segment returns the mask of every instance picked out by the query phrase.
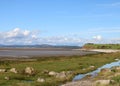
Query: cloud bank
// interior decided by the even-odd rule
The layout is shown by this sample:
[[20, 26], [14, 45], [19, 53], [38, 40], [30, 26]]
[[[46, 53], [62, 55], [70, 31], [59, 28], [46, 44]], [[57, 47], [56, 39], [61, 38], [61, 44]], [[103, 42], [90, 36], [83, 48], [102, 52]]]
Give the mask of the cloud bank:
[[98, 35], [88, 38], [90, 39], [85, 39], [84, 37], [82, 38], [78, 36], [72, 35], [74, 36], [69, 35], [65, 36], [54, 36], [44, 37], [46, 36], [42, 37], [40, 33], [40, 32], [33, 31], [27, 30], [23, 30], [19, 28], [16, 28], [10, 31], [4, 32], [0, 32], [0, 44], [11, 45], [15, 45], [13, 44], [20, 45], [25, 45], [40, 44], [46, 44], [61, 45], [80, 45], [86, 43], [120, 43], [120, 39], [119, 38], [117, 39], [106, 39], [101, 36], [102, 35]]
[[36, 31], [24, 30], [19, 29], [21, 28], [16, 28], [12, 30], [7, 32], [0, 32], [0, 44], [11, 45], [15, 44], [19, 45], [23, 44], [21, 45], [30, 44], [73, 44], [77, 42], [80, 42], [81, 40], [77, 38], [78, 39], [62, 36], [56, 36], [52, 37], [54, 36], [50, 37], [40, 37], [40, 33], [36, 33]]
[[16, 28], [12, 30], [7, 32], [0, 32], [0, 44], [30, 44], [37, 39], [37, 34], [31, 31], [27, 30], [21, 30], [20, 28]]

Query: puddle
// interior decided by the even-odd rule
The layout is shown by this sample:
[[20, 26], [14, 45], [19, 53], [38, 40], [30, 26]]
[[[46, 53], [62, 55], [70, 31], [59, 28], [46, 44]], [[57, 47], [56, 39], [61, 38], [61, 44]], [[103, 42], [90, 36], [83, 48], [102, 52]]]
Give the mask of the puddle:
[[96, 70], [85, 74], [81, 74], [77, 75], [73, 78], [73, 81], [80, 80], [87, 76], [87, 75], [91, 75], [93, 77], [97, 76], [97, 75], [100, 71], [101, 69], [106, 68], [111, 68], [115, 66], [120, 66], [120, 61], [116, 61], [118, 62], [114, 62], [104, 65]]

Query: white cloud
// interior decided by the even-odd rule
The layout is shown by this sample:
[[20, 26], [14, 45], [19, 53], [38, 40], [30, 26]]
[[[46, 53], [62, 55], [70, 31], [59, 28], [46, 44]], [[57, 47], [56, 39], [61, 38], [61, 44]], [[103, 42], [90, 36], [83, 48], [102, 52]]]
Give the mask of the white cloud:
[[0, 32], [0, 44], [25, 44], [29, 43], [29, 44], [33, 42], [34, 41], [33, 38], [37, 38], [37, 34], [32, 31], [26, 30], [21, 30], [20, 28], [16, 28], [12, 30], [7, 32]]
[[26, 30], [22, 33], [26, 36], [28, 36], [30, 33], [30, 31]]
[[102, 38], [102, 36], [98, 35], [97, 36], [93, 36], [94, 39], [97, 40], [101, 40]]
[[[70, 44], [79, 45], [85, 43], [120, 43], [120, 38], [114, 39], [116, 38], [110, 39], [106, 39], [104, 38], [100, 35], [91, 36], [91, 37], [87, 38], [83, 37], [84, 38], [79, 37], [84, 35], [79, 34], [81, 35], [76, 34], [72, 35], [68, 34], [70, 35], [60, 36], [49, 36], [47, 37], [40, 35], [38, 31], [37, 30], [37, 34], [35, 31], [25, 30], [21, 30], [20, 28], [16, 28], [12, 30], [7, 32], [0, 32], [0, 44], [54, 44], [59, 45]], [[116, 30], [112, 30], [116, 32], [119, 30], [117, 29]], [[92, 37], [92, 40], [91, 38]]]
[[36, 35], [32, 35], [31, 36], [33, 39], [37, 39], [37, 36]]
[[30, 31], [26, 30], [21, 30], [18, 28], [13, 29], [12, 31], [10, 31], [3, 33], [6, 35], [2, 35], [6, 38], [22, 38], [30, 35]]

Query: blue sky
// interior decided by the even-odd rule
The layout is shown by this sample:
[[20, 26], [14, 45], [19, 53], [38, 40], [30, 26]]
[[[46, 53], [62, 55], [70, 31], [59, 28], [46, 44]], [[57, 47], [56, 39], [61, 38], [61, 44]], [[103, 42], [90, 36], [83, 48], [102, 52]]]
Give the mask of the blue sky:
[[44, 44], [72, 44], [77, 45], [89, 42], [98, 43], [120, 43], [120, 10], [120, 1], [118, 0], [0, 0], [0, 44]]

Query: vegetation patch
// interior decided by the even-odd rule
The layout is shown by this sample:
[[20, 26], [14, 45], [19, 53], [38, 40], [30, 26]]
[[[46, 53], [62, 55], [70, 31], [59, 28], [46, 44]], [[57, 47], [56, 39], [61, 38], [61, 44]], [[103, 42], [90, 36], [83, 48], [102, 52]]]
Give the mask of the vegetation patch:
[[98, 44], [88, 43], [84, 45], [83, 48], [90, 49], [120, 49], [120, 44]]
[[[5, 61], [6, 62], [1, 61], [0, 64], [0, 69], [7, 69], [7, 71], [5, 72], [0, 72], [0, 86], [57, 86], [64, 83], [68, 81], [71, 81], [73, 77], [77, 74], [82, 73], [86, 73], [94, 70], [103, 65], [107, 63], [111, 63], [112, 62], [116, 60], [114, 59], [120, 59], [120, 53], [115, 53], [105, 54], [102, 53], [93, 55], [77, 56], [67, 56], [43, 58], [42, 59], [38, 57], [34, 57], [32, 58], [37, 60], [29, 61], [19, 61], [21, 60]], [[12, 68], [15, 68], [18, 72], [16, 73], [8, 71]], [[32, 74], [26, 73], [25, 74], [25, 69], [30, 66], [29, 71]], [[54, 71], [56, 74], [52, 76], [51, 76], [48, 74], [52, 71]], [[61, 78], [59, 75], [61, 74], [64, 78]], [[7, 66], [6, 63], [7, 62]], [[39, 77], [39, 81], [38, 79]]]

